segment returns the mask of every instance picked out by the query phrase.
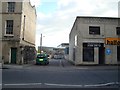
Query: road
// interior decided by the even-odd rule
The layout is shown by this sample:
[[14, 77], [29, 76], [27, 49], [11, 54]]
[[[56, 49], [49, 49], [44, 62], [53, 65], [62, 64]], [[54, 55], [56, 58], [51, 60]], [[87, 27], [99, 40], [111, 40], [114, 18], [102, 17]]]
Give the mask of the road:
[[42, 65], [34, 65], [26, 67], [23, 68], [25, 69], [4, 69], [2, 72], [3, 89], [4, 88], [78, 88], [100, 87], [118, 87], [118, 70], [116, 69], [98, 69], [94, 67], [95, 68], [90, 68], [90, 66], [86, 67], [78, 67], [74, 66], [66, 61], [67, 60], [59, 59], [52, 59], [51, 61], [50, 59], [50, 64], [46, 66]]

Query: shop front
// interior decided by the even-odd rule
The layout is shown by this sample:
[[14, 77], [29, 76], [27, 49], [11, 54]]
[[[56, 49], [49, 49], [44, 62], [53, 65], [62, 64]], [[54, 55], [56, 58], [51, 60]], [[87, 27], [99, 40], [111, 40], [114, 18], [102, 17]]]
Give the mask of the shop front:
[[83, 43], [83, 62], [93, 63], [98, 64], [105, 64], [105, 50], [104, 43], [93, 43], [89, 42], [91, 43], [87, 42], [89, 43]]

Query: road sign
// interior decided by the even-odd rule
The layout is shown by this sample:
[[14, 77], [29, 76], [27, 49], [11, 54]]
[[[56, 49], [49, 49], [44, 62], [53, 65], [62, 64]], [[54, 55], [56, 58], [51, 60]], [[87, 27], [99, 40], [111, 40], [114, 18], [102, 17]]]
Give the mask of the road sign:
[[109, 55], [111, 54], [111, 50], [110, 49], [106, 49], [106, 54]]

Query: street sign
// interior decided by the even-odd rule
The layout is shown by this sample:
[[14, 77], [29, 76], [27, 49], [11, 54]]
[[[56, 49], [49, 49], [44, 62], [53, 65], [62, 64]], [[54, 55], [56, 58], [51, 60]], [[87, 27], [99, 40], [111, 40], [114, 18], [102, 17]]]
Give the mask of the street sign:
[[106, 54], [109, 55], [111, 54], [111, 50], [110, 49], [106, 49]]

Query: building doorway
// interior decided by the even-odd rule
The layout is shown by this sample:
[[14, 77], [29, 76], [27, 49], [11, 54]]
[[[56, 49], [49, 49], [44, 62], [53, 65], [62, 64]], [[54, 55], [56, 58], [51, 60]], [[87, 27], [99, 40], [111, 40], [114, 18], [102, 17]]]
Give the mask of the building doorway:
[[120, 46], [117, 46], [117, 61], [120, 62]]
[[100, 48], [99, 46], [99, 64], [105, 64], [105, 49], [103, 45], [102, 44]]
[[12, 64], [16, 64], [16, 58], [17, 52], [17, 48], [11, 48], [11, 62]]

